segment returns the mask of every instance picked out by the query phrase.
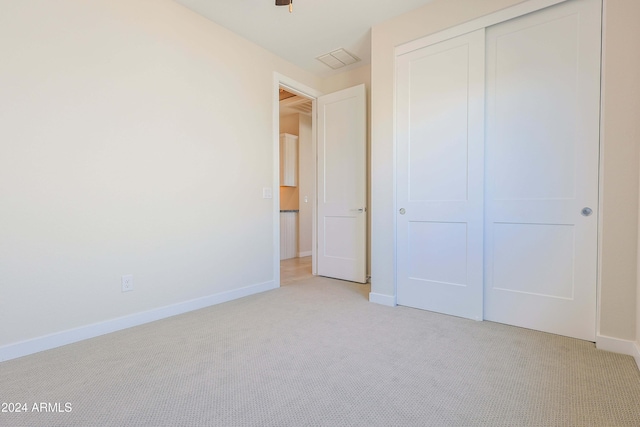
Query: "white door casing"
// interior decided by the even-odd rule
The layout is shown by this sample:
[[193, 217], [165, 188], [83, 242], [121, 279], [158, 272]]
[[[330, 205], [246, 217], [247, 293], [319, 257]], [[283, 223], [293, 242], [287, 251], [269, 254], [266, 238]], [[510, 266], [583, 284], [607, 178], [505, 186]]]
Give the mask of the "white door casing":
[[397, 58], [396, 116], [397, 172], [396, 178], [397, 228], [397, 300], [399, 304], [479, 320], [483, 318], [483, 280], [484, 82], [484, 28], [476, 31], [404, 54]]
[[[581, 0], [568, 2], [497, 25], [487, 29], [487, 95], [485, 251], [485, 319], [587, 340], [595, 341], [596, 321], [597, 231], [599, 137], [601, 4], [599, 0]], [[582, 216], [583, 208], [591, 209], [591, 216]]]
[[366, 98], [365, 85], [360, 85], [317, 98], [318, 199], [317, 210], [317, 271], [318, 275], [361, 283], [366, 283]]

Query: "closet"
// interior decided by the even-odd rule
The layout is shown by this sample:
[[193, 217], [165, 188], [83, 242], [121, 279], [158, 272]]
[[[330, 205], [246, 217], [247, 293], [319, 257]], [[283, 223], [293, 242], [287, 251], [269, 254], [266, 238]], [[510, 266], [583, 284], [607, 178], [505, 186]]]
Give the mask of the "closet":
[[572, 0], [435, 43], [429, 39], [396, 51], [396, 100], [397, 304], [479, 320], [484, 319], [594, 341], [596, 320], [597, 229], [600, 91], [601, 0]]

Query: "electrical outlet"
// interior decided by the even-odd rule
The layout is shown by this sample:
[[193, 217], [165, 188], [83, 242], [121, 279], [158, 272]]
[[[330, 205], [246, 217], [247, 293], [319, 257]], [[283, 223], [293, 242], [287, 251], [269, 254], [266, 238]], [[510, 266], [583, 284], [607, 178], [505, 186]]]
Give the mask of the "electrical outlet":
[[133, 291], [133, 275], [123, 275], [122, 278], [121, 284], [122, 288], [122, 292], [126, 292]]

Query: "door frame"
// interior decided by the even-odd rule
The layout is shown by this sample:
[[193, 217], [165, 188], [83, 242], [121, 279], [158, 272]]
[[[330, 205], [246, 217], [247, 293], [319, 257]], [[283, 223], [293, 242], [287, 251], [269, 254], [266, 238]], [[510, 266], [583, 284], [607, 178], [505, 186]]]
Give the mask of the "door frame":
[[[397, 281], [398, 277], [397, 264], [397, 218], [398, 214], [397, 195], [397, 114], [395, 106], [397, 102], [397, 74], [395, 70], [398, 57], [411, 52], [479, 29], [488, 27], [571, 0], [529, 0], [472, 20], [437, 32], [394, 47], [393, 108], [393, 175], [394, 179], [393, 194], [393, 248], [394, 252], [393, 263], [393, 281], [394, 291], [391, 306], [397, 305]], [[599, 141], [600, 157], [598, 171], [598, 200], [596, 276], [596, 322], [595, 326], [596, 348], [619, 352], [620, 347], [603, 338], [600, 334], [601, 312], [602, 237], [603, 225], [603, 166], [602, 157], [604, 150], [603, 116], [604, 70], [601, 69], [600, 84], [600, 104]], [[601, 38], [601, 64], [605, 53], [604, 38]], [[600, 25], [604, 28], [605, 23], [604, 14]], [[601, 0], [603, 5], [609, 0]]]
[[291, 93], [308, 98], [312, 101], [312, 130], [311, 150], [314, 155], [314, 160], [311, 166], [314, 179], [314, 196], [311, 201], [312, 207], [312, 274], [317, 275], [317, 189], [318, 185], [317, 178], [317, 152], [316, 117], [317, 98], [321, 96], [321, 92], [280, 73], [274, 71], [273, 84], [272, 121], [273, 125], [272, 135], [273, 147], [273, 174], [272, 178], [273, 210], [273, 233], [274, 245], [273, 260], [274, 282], [278, 288], [280, 284], [280, 197], [279, 193], [280, 179], [280, 161], [279, 157], [280, 143], [279, 90], [281, 86]]

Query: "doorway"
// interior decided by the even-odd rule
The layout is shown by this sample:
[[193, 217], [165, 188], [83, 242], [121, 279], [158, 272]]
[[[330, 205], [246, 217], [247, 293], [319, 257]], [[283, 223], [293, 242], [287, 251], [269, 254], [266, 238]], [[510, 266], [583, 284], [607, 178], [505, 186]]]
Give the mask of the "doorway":
[[313, 239], [314, 229], [313, 224], [315, 192], [314, 161], [312, 142], [313, 116], [313, 99], [296, 93], [286, 87], [279, 86], [279, 152], [280, 168], [279, 197], [280, 219], [280, 285], [286, 285], [312, 276], [313, 254]]
[[[275, 72], [274, 85], [273, 110], [274, 172], [273, 179], [274, 187], [279, 189], [281, 180], [287, 172], [280, 169], [280, 165], [287, 160], [286, 156], [281, 159], [279, 155], [281, 139], [287, 140], [295, 137], [280, 136], [280, 89], [311, 100], [311, 164], [309, 176], [312, 183], [311, 191], [298, 193], [298, 197], [302, 197], [302, 205], [311, 205], [311, 240], [312, 274], [366, 284], [366, 246], [367, 213], [366, 162], [366, 88], [362, 84], [327, 94], [322, 94]], [[280, 283], [280, 237], [281, 232], [280, 215], [280, 190], [274, 193], [274, 281]]]

